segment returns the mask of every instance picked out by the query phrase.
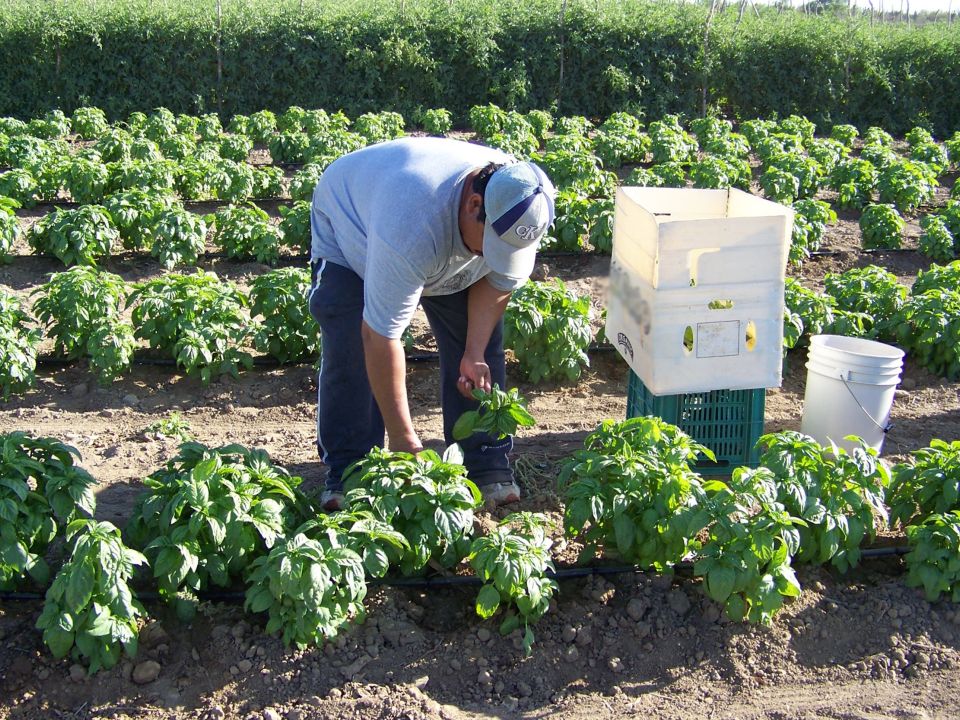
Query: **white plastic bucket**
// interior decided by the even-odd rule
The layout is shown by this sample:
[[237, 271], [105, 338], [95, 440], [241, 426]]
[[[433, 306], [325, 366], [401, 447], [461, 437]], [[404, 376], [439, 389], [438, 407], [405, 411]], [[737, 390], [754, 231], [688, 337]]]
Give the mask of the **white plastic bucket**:
[[831, 442], [850, 451], [857, 445], [844, 440], [847, 435], [860, 436], [868, 446], [880, 451], [888, 425], [895, 392], [900, 380], [904, 352], [897, 348], [870, 340], [831, 335], [816, 335], [811, 338], [807, 365], [807, 377], [801, 431], [813, 437], [824, 446]]

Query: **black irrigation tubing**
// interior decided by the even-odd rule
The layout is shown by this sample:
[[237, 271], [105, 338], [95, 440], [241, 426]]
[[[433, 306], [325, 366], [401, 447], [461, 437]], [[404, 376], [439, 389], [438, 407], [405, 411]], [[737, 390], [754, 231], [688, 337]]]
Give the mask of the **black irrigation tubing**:
[[[375, 578], [367, 581], [368, 586], [403, 588], [458, 587], [482, 586], [483, 581], [476, 575], [454, 575], [448, 576], [384, 578]], [[546, 577], [557, 580], [568, 580], [593, 576], [612, 576], [636, 574], [646, 574], [649, 570], [633, 565], [613, 565], [563, 568], [554, 572], [547, 572]], [[209, 590], [197, 594], [200, 601], [215, 602], [243, 602], [245, 598], [245, 591]], [[865, 560], [902, 556], [910, 551], [909, 547], [894, 546], [890, 547], [868, 548], [861, 551], [861, 557]], [[44, 594], [39, 592], [24, 592], [2, 591], [0, 595], [0, 602], [32, 602], [44, 599]], [[137, 598], [142, 601], [157, 601], [162, 599], [157, 591], [136, 592]], [[693, 562], [681, 562], [673, 567], [685, 574], [691, 572], [693, 567]]]
[[[267, 356], [253, 357], [253, 366], [271, 368], [310, 365], [314, 364], [314, 360], [305, 360], [294, 362], [282, 363], [274, 358]], [[133, 364], [141, 366], [150, 366], [173, 367], [178, 363], [174, 358], [162, 357], [134, 356]], [[37, 365], [44, 366], [63, 366], [75, 363], [78, 359], [51, 355], [37, 357]], [[432, 352], [414, 353], [406, 355], [406, 361], [413, 363], [430, 363], [439, 361], [439, 353]], [[603, 353], [615, 350], [614, 346], [607, 344], [593, 344], [587, 348], [589, 353]]]

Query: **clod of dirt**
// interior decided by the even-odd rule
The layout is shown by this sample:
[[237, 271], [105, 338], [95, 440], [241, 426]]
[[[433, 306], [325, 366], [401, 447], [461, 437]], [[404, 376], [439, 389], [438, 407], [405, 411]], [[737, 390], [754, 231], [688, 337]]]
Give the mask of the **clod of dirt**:
[[74, 682], [80, 682], [86, 678], [87, 674], [85, 669], [82, 665], [78, 664], [72, 664], [69, 671], [70, 679]]
[[674, 612], [682, 616], [687, 614], [691, 608], [691, 604], [688, 596], [682, 589], [675, 589], [668, 594], [668, 604]]
[[564, 643], [570, 643], [574, 641], [577, 636], [577, 630], [573, 627], [568, 625], [563, 628], [561, 637]]
[[628, 615], [632, 620], [637, 621], [641, 620], [646, 613], [649, 607], [648, 603], [645, 599], [637, 598], [633, 598], [627, 603], [626, 611]]
[[490, 631], [486, 628], [479, 628], [477, 632], [477, 636], [478, 640], [482, 643], [486, 643], [490, 639], [491, 635]]
[[237, 668], [241, 673], [245, 673], [249, 672], [252, 668], [252, 663], [249, 659], [244, 659], [237, 663]]
[[563, 652], [563, 659], [568, 662], [572, 663], [577, 661], [580, 657], [580, 653], [575, 645], [569, 645]]
[[136, 665], [133, 670], [132, 677], [134, 683], [142, 685], [150, 683], [154, 681], [159, 677], [161, 670], [161, 664], [152, 660], [147, 660]]
[[201, 715], [201, 720], [223, 720], [226, 716], [225, 711], [219, 706], [215, 706], [208, 709]]
[[488, 686], [492, 684], [492, 677], [489, 671], [485, 670], [481, 670], [478, 675], [477, 682], [481, 685]]
[[270, 707], [265, 709], [262, 714], [262, 720], [281, 720], [280, 714], [274, 708]]
[[625, 668], [624, 664], [619, 657], [613, 656], [608, 659], [607, 664], [610, 670], [616, 673], [622, 672]]

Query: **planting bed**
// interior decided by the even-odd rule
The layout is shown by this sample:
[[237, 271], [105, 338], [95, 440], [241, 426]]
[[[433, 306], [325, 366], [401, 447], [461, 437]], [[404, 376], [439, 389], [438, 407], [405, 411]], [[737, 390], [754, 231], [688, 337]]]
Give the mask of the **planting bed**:
[[[843, 576], [827, 567], [798, 566], [802, 595], [779, 612], [770, 628], [730, 622], [684, 567], [671, 576], [626, 572], [561, 579], [555, 606], [536, 626], [536, 645], [526, 658], [519, 632], [501, 638], [495, 621], [481, 622], [474, 613], [476, 585], [373, 585], [367, 598], [368, 618], [321, 648], [292, 650], [264, 632], [267, 616], [243, 613], [241, 590], [203, 604], [192, 622], [183, 623], [158, 600], [144, 601], [150, 618], [141, 635], [139, 656], [89, 677], [82, 666], [52, 659], [34, 625], [44, 603], [28, 597], [0, 601], [0, 718], [329, 718], [593, 717], [716, 718], [946, 718], [960, 716], [960, 605], [946, 601], [930, 603], [903, 582], [903, 560], [893, 554], [869, 559]], [[180, 376], [171, 365], [140, 364], [108, 387], [100, 387], [85, 362], [40, 365], [35, 388], [0, 405], [0, 434], [20, 430], [58, 438], [80, 450], [83, 466], [96, 478], [97, 518], [124, 526], [147, 477], [175, 455], [178, 443], [148, 429], [178, 411], [198, 441], [212, 447], [234, 443], [266, 449], [274, 461], [302, 479], [308, 493], [322, 486], [323, 471], [314, 448], [315, 370], [310, 365], [262, 366], [203, 385], [198, 377]], [[561, 525], [558, 468], [603, 418], [622, 419], [626, 411], [627, 367], [613, 351], [592, 351], [591, 365], [576, 382], [531, 384], [522, 380], [513, 361], [508, 367], [508, 385], [518, 386], [538, 424], [519, 432], [513, 457], [525, 495], [518, 509], [544, 512]], [[960, 438], [960, 383], [935, 376], [908, 357], [884, 451], [887, 461], [900, 461], [935, 438]], [[856, 214], [845, 212], [827, 229], [820, 253], [789, 273], [810, 289], [823, 290], [823, 275], [876, 263], [909, 285], [930, 260], [916, 252], [919, 225], [909, 220], [903, 251], [862, 252]], [[609, 257], [586, 254], [542, 257], [535, 279], [560, 278], [577, 293], [590, 294], [598, 329]], [[805, 350], [789, 353], [782, 388], [767, 390], [765, 431], [799, 430], [805, 377]], [[426, 361], [409, 363], [408, 388], [415, 425], [432, 448], [442, 450], [436, 364]], [[63, 265], [51, 258], [35, 257], [22, 242], [11, 264], [0, 267], [0, 284], [23, 300]], [[124, 253], [99, 263], [130, 282], [163, 275], [163, 266], [141, 253]], [[206, 257], [197, 264], [245, 287], [269, 268], [259, 263]], [[562, 567], [574, 563], [578, 547], [555, 530], [554, 556]], [[420, 318], [414, 326], [414, 355], [430, 351], [430, 339]], [[489, 530], [504, 510], [478, 512], [478, 531]], [[942, 206], [957, 175], [946, 174], [932, 204]], [[903, 535], [885, 530], [877, 547], [905, 546]], [[18, 216], [26, 227], [51, 209], [43, 204]], [[279, 265], [298, 266], [301, 260], [285, 254]], [[276, 218], [276, 205], [261, 204]]]

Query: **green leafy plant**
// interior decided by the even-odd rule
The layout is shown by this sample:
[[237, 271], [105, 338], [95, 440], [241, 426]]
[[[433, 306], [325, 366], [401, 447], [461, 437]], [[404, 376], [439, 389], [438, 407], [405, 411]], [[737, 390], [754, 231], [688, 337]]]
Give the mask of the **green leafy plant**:
[[827, 203], [818, 200], [805, 199], [794, 202], [794, 219], [789, 256], [790, 261], [799, 265], [813, 253], [820, 248], [827, 224], [836, 222], [837, 216]]
[[0, 197], [0, 265], [10, 261], [14, 246], [21, 234], [20, 226], [15, 211], [20, 205], [16, 200], [6, 197]]
[[291, 164], [304, 162], [305, 154], [311, 139], [303, 132], [280, 132], [270, 136], [267, 144], [274, 164]]
[[195, 265], [199, 255], [204, 251], [208, 226], [208, 218], [191, 212], [181, 207], [174, 206], [159, 211], [154, 217], [155, 225], [149, 253], [168, 269], [181, 265]]
[[254, 559], [266, 553], [295, 522], [284, 515], [292, 515], [296, 504], [304, 501], [295, 493], [301, 479], [272, 464], [266, 452], [237, 445], [212, 448], [189, 441], [181, 446], [179, 454], [162, 469], [144, 479], [146, 492], [138, 499], [127, 528], [128, 537], [149, 557], [162, 597], [175, 604], [182, 617], [190, 617], [194, 609], [193, 594], [213, 585], [224, 587], [247, 571]]
[[908, 544], [910, 551], [905, 557], [908, 572], [905, 582], [909, 587], [923, 587], [927, 600], [934, 602], [945, 594], [953, 603], [960, 602], [960, 510], [947, 513], [930, 515], [919, 522], [906, 528]]
[[135, 251], [152, 248], [155, 238], [160, 215], [165, 211], [179, 206], [179, 202], [174, 195], [161, 195], [138, 189], [131, 189], [118, 192], [104, 198], [103, 205], [118, 230], [124, 249]]
[[688, 162], [693, 160], [698, 146], [696, 138], [685, 131], [680, 124], [679, 119], [676, 115], [666, 115], [658, 121], [651, 122], [648, 127], [651, 143], [650, 147], [653, 163], [678, 162]]
[[16, 202], [24, 208], [33, 208], [39, 199], [39, 189], [32, 173], [26, 169], [14, 168], [0, 174], [0, 195]]
[[530, 281], [513, 293], [504, 316], [504, 346], [512, 350], [523, 375], [532, 382], [544, 380], [576, 380], [589, 361], [586, 351], [592, 337], [590, 327], [591, 308], [588, 295], [579, 297], [567, 289], [561, 280], [557, 279], [554, 283], [541, 283]]
[[254, 168], [246, 163], [225, 159], [216, 159], [212, 164], [213, 173], [210, 179], [210, 185], [214, 195], [219, 199], [232, 203], [242, 202], [252, 197], [256, 189], [256, 178]]
[[907, 350], [908, 356], [933, 373], [949, 379], [960, 378], [960, 291], [953, 289], [930, 289], [919, 294], [915, 284], [912, 295], [905, 303], [896, 320], [897, 343]]
[[786, 599], [799, 596], [801, 589], [791, 565], [792, 558], [801, 545], [797, 526], [804, 522], [791, 516], [777, 499], [776, 483], [772, 472], [765, 468], [752, 469], [741, 467], [735, 469], [729, 484], [714, 480], [704, 483], [704, 490], [709, 495], [708, 505], [715, 520], [708, 529], [709, 537], [700, 550], [694, 566], [694, 574], [703, 578], [704, 591], [713, 600], [722, 604], [728, 617], [733, 620], [769, 624]]
[[81, 157], [73, 157], [65, 165], [63, 170], [64, 182], [64, 187], [75, 201], [82, 204], [90, 204], [102, 201], [109, 182], [109, 173], [106, 165], [101, 162]]
[[714, 460], [712, 452], [691, 439], [677, 427], [655, 417], [638, 417], [621, 422], [605, 421], [584, 440], [584, 447], [563, 463], [559, 478], [565, 499], [564, 525], [567, 535], [579, 538], [585, 544], [581, 559], [592, 557], [602, 547], [604, 553], [634, 564], [663, 571], [699, 547], [698, 533], [707, 526], [709, 519], [699, 477], [690, 467], [700, 454]]
[[859, 136], [859, 132], [856, 126], [848, 124], [838, 124], [831, 127], [830, 137], [842, 143], [846, 148], [852, 148], [854, 141]]
[[912, 212], [922, 203], [931, 199], [938, 184], [935, 173], [927, 164], [905, 160], [901, 160], [881, 169], [878, 175], [877, 185], [880, 203], [891, 203], [902, 212]]
[[843, 311], [868, 314], [872, 319], [876, 329], [874, 335], [889, 340], [895, 337], [896, 319], [908, 296], [908, 289], [890, 272], [873, 264], [862, 268], [853, 268], [842, 273], [827, 273], [824, 278], [826, 292], [836, 301], [836, 307]]
[[742, 160], [735, 158], [706, 155], [693, 162], [690, 167], [690, 175], [694, 188], [726, 188], [735, 187], [749, 191], [751, 179], [751, 172], [749, 164]]
[[239, 259], [254, 259], [259, 262], [273, 264], [279, 258], [280, 230], [271, 223], [268, 214], [252, 203], [239, 206], [231, 205], [220, 209], [215, 213], [213, 240], [226, 253], [227, 257]]
[[759, 182], [767, 197], [777, 202], [786, 203], [791, 203], [800, 196], [800, 181], [795, 175], [778, 167], [771, 166], [765, 169], [759, 178]]
[[442, 459], [435, 451], [425, 450], [415, 455], [373, 448], [365, 458], [350, 466], [344, 473], [344, 486], [347, 511], [367, 511], [377, 520], [389, 524], [406, 538], [410, 550], [400, 551], [396, 548], [385, 548], [391, 565], [397, 565], [405, 576], [419, 572], [432, 560], [444, 567], [452, 567], [468, 555], [473, 527], [473, 511], [482, 504], [482, 496], [475, 484], [466, 478], [466, 470], [450, 453]]
[[94, 266], [100, 257], [110, 255], [115, 247], [120, 244], [119, 234], [105, 209], [97, 205], [86, 205], [71, 209], [58, 209], [42, 218], [34, 224], [28, 234], [29, 242], [36, 252], [50, 254], [67, 266], [78, 264]]
[[0, 435], [0, 521], [0, 589], [10, 589], [28, 574], [39, 585], [45, 585], [49, 578], [49, 568], [44, 557], [47, 548], [61, 528], [83, 514], [92, 515], [95, 508], [94, 479], [73, 461], [80, 456], [75, 449], [49, 437], [34, 438], [18, 431]]
[[911, 452], [911, 462], [896, 464], [892, 470], [890, 487], [887, 496], [890, 512], [891, 525], [897, 523], [907, 526], [920, 522], [928, 515], [949, 513], [960, 509], [960, 441], [948, 442], [934, 438], [928, 447]]
[[312, 240], [311, 231], [311, 202], [297, 199], [292, 205], [280, 205], [278, 209], [281, 218], [279, 226], [282, 244], [303, 254], [309, 253]]
[[864, 210], [860, 219], [860, 227], [862, 234], [863, 249], [898, 249], [901, 245], [903, 232], [906, 224], [893, 204], [870, 204]]
[[791, 315], [795, 314], [799, 320], [805, 337], [823, 333], [834, 321], [835, 303], [830, 296], [818, 293], [805, 287], [795, 278], [787, 277], [785, 281], [785, 308]]
[[452, 117], [450, 112], [443, 108], [430, 108], [422, 111], [419, 115], [419, 123], [427, 134], [442, 136], [447, 134], [452, 129]]
[[122, 651], [131, 658], [136, 656], [138, 645], [138, 618], [147, 613], [134, 597], [128, 583], [136, 567], [147, 562], [141, 553], [124, 546], [118, 529], [109, 523], [78, 518], [67, 526], [66, 536], [72, 545], [70, 557], [57, 574], [46, 595], [44, 609], [36, 624], [37, 628], [43, 630], [43, 641], [58, 660], [70, 654], [77, 660], [87, 660], [90, 675], [102, 668], [111, 669], [119, 661]]
[[34, 385], [37, 353], [41, 337], [40, 331], [28, 326], [28, 316], [22, 310], [19, 302], [15, 296], [0, 289], [0, 396], [5, 402], [13, 394], [23, 392]]
[[178, 412], [175, 411], [170, 413], [168, 417], [156, 421], [150, 424], [146, 430], [147, 434], [159, 437], [176, 439], [182, 443], [191, 441], [194, 439], [192, 430], [188, 421]]
[[367, 590], [363, 564], [359, 555], [347, 545], [346, 534], [332, 531], [316, 532], [318, 524], [309, 522], [277, 543], [268, 554], [255, 560], [249, 572], [245, 608], [253, 612], [268, 612], [269, 618], [265, 628], [268, 635], [282, 630], [283, 643], [301, 648], [334, 638], [344, 626], [354, 619], [362, 620], [365, 614], [362, 602]]
[[399, 138], [405, 134], [405, 122], [403, 116], [399, 113], [391, 111], [383, 111], [376, 113], [364, 113], [357, 117], [353, 124], [353, 130], [371, 144]]
[[937, 262], [948, 262], [956, 258], [957, 254], [956, 250], [957, 240], [951, 232], [946, 220], [938, 215], [926, 215], [920, 218], [920, 223], [922, 230], [918, 243], [920, 252]]
[[249, 353], [240, 348], [250, 335], [249, 320], [246, 311], [247, 300], [232, 283], [220, 281], [215, 273], [199, 271], [192, 275], [171, 274], [141, 283], [127, 301], [127, 306], [133, 306], [133, 321], [136, 337], [149, 341], [151, 348], [172, 354], [178, 365], [189, 375], [198, 374], [205, 385], [216, 375], [228, 373], [236, 376], [240, 367], [252, 367], [252, 359]]
[[73, 113], [71, 119], [72, 130], [82, 139], [87, 140], [93, 140], [97, 138], [107, 130], [108, 126], [107, 119], [104, 111], [96, 107], [87, 107], [86, 106], [76, 108]]
[[326, 165], [318, 163], [308, 163], [295, 173], [291, 181], [289, 190], [291, 197], [294, 201], [312, 202], [313, 193]]
[[791, 516], [802, 519], [806, 524], [799, 527], [800, 543], [796, 561], [818, 564], [831, 563], [842, 572], [860, 563], [862, 541], [875, 537], [877, 522], [887, 523], [887, 510], [884, 504], [885, 489], [889, 483], [888, 470], [878, 459], [878, 452], [862, 443], [850, 452], [833, 445], [825, 450], [813, 438], [793, 430], [761, 436], [758, 443], [762, 450], [759, 465], [771, 470], [776, 479], [779, 502], [783, 504]]
[[453, 436], [455, 440], [463, 440], [475, 433], [485, 433], [499, 439], [515, 435], [518, 427], [532, 427], [536, 421], [526, 408], [526, 403], [516, 388], [506, 391], [500, 390], [499, 385], [495, 384], [489, 393], [475, 388], [472, 393], [480, 405], [477, 409], [464, 412], [458, 419], [453, 428]]
[[474, 539], [468, 560], [483, 583], [475, 604], [476, 615], [488, 620], [503, 606], [509, 607], [500, 626], [500, 634], [507, 635], [523, 625], [523, 643], [526, 656], [531, 654], [534, 637], [531, 624], [536, 622], [549, 610], [550, 600], [558, 589], [555, 581], [546, 575], [547, 571], [556, 571], [550, 556], [551, 540], [547, 534], [549, 520], [543, 514], [523, 512], [510, 514], [486, 535]]
[[281, 268], [258, 276], [250, 287], [250, 309], [253, 316], [262, 318], [254, 336], [255, 345], [257, 349], [268, 354], [283, 363], [319, 357], [320, 348], [320, 335], [318, 326], [310, 314], [308, 306], [304, 300], [310, 288], [310, 276], [308, 271], [300, 268]]
[[953, 261], [946, 265], [933, 264], [926, 270], [920, 270], [911, 288], [911, 295], [917, 296], [931, 290], [955, 290], [960, 287], [960, 261]]

